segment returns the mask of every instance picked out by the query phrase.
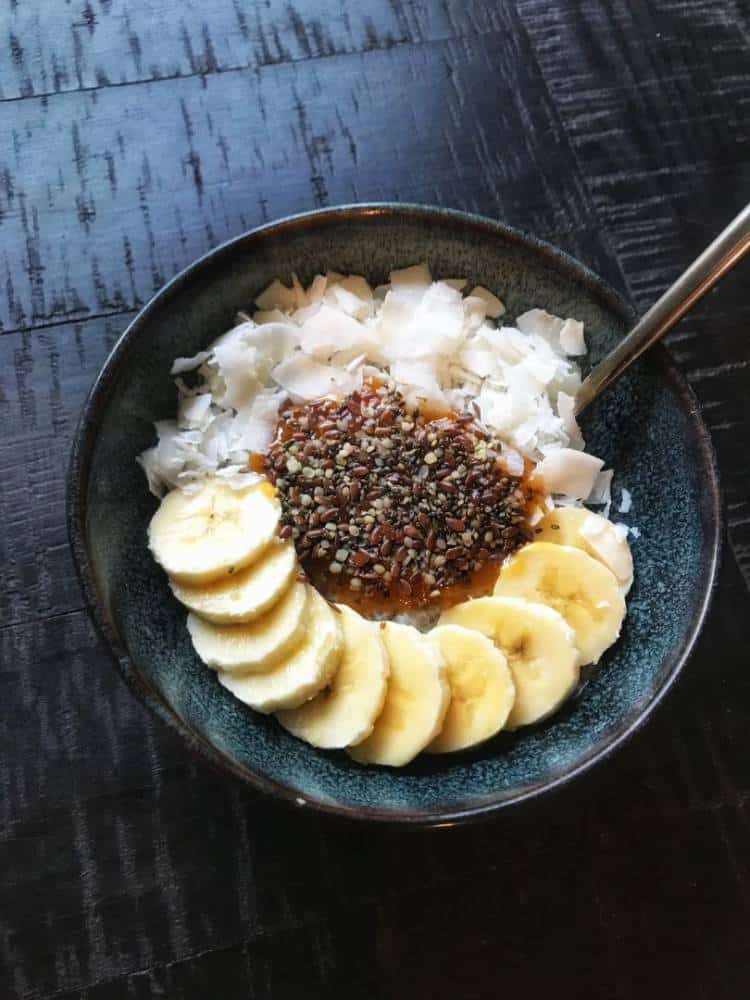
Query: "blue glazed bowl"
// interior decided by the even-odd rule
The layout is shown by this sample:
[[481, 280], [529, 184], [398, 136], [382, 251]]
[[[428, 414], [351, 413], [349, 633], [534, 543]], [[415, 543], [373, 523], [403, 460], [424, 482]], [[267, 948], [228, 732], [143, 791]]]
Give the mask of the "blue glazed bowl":
[[86, 403], [74, 446], [68, 484], [68, 510], [71, 541], [87, 603], [123, 675], [138, 696], [194, 750], [255, 788], [301, 806], [359, 819], [441, 825], [484, 815], [552, 789], [600, 761], [642, 723], [671, 686], [689, 654], [705, 617], [717, 568], [720, 534], [720, 500], [714, 454], [693, 394], [662, 348], [654, 349], [585, 414], [584, 431], [590, 449], [616, 470], [614, 495], [625, 486], [633, 496], [632, 513], [621, 519], [638, 526], [642, 536], [634, 543], [635, 579], [623, 635], [579, 694], [546, 723], [497, 738], [473, 752], [451, 757], [424, 756], [403, 770], [362, 768], [343, 753], [316, 751], [287, 734], [271, 719], [251, 712], [228, 694], [192, 651], [184, 614], [146, 548], [146, 528], [156, 503], [134, 458], [154, 440], [153, 420], [174, 416], [175, 396], [169, 372], [173, 357], [195, 354], [233, 323], [234, 316], [272, 279], [296, 271], [303, 280], [328, 269], [365, 274], [374, 284], [386, 279], [389, 270], [426, 259], [437, 276], [461, 276], [499, 292], [511, 318], [534, 305], [585, 320], [592, 363], [614, 346], [633, 318], [624, 303], [593, 274], [561, 252], [498, 223], [452, 211], [414, 206], [364, 205], [314, 212], [262, 227], [215, 249], [172, 280], [136, 317], [112, 351]]

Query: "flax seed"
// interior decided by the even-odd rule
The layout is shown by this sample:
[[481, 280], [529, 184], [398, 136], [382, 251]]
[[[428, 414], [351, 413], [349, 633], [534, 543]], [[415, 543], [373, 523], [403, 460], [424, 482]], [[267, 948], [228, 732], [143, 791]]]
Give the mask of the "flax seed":
[[356, 593], [385, 600], [393, 593], [401, 603], [432, 601], [442, 588], [467, 580], [473, 571], [492, 560], [499, 562], [523, 542], [528, 533], [525, 522], [528, 497], [520, 479], [508, 475], [496, 460], [502, 446], [480, 427], [471, 413], [453, 414], [433, 420], [408, 405], [390, 382], [375, 389], [369, 385], [341, 400], [328, 397], [283, 410], [278, 434], [265, 459], [266, 474], [276, 485], [282, 505], [281, 538], [292, 538], [310, 578], [325, 592], [325, 572]]

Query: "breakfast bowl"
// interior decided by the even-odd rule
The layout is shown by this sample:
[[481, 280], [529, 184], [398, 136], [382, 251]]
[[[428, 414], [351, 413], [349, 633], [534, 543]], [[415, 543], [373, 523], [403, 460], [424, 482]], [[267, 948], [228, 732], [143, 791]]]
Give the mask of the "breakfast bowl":
[[354, 819], [420, 825], [445, 825], [484, 816], [562, 785], [603, 759], [643, 723], [680, 673], [705, 618], [717, 570], [721, 533], [720, 494], [712, 446], [692, 392], [662, 347], [655, 347], [586, 412], [582, 425], [588, 448], [614, 470], [612, 494], [617, 518], [630, 530], [635, 571], [622, 634], [559, 712], [544, 721], [497, 735], [473, 749], [451, 754], [423, 754], [403, 768], [363, 766], [341, 751], [314, 749], [292, 736], [272, 716], [249, 712], [199, 659], [185, 625], [186, 614], [148, 548], [148, 527], [158, 505], [136, 460], [154, 442], [154, 423], [175, 416], [175, 388], [170, 374], [174, 359], [202, 353], [273, 280], [297, 273], [304, 283], [326, 270], [366, 276], [372, 286], [386, 281], [390, 271], [425, 260], [436, 276], [459, 275], [500, 295], [511, 318], [535, 307], [584, 321], [589, 351], [582, 367], [595, 363], [622, 338], [633, 318], [630, 309], [603, 281], [559, 250], [496, 222], [458, 212], [419, 206], [374, 204], [315, 211], [263, 226], [216, 248], [174, 278], [144, 307], [116, 344], [90, 392], [75, 439], [68, 480], [68, 522], [74, 557], [89, 610], [123, 677], [137, 696], [184, 740], [187, 747], [256, 790], [301, 807]]

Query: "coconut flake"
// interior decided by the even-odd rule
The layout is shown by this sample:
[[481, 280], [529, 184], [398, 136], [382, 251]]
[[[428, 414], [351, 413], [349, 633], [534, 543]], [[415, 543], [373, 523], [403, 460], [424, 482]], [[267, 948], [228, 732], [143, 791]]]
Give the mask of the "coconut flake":
[[336, 284], [359, 298], [363, 301], [370, 301], [373, 296], [373, 291], [368, 281], [361, 275], [343, 275], [338, 277]]
[[594, 515], [590, 515], [583, 520], [579, 529], [580, 533], [586, 540], [593, 550], [621, 582], [629, 581], [632, 575], [632, 562], [628, 549], [621, 544], [621, 536], [612, 523]]
[[438, 380], [435, 368], [427, 362], [413, 361], [399, 361], [390, 366], [390, 376], [401, 386], [406, 401], [416, 406], [421, 399], [445, 405], [446, 401]]
[[200, 445], [200, 451], [205, 461], [198, 464], [204, 465], [208, 464], [213, 470], [229, 461], [231, 436], [231, 430], [234, 419], [234, 414], [232, 410], [224, 410], [214, 417], [207, 428], [202, 434]]
[[333, 306], [338, 308], [358, 320], [364, 320], [370, 317], [373, 311], [373, 292], [369, 284], [363, 277], [355, 275], [334, 275], [332, 271], [328, 276], [328, 289], [326, 293], [326, 300]]
[[608, 470], [600, 472], [593, 483], [589, 495], [583, 498], [592, 504], [602, 504], [609, 505], [611, 502], [611, 486], [613, 475], [613, 470]]
[[432, 283], [432, 277], [428, 266], [423, 263], [402, 269], [391, 271], [389, 278], [392, 293], [398, 298], [411, 303], [416, 306]]
[[558, 346], [560, 332], [563, 326], [563, 320], [549, 313], [545, 309], [534, 308], [517, 317], [516, 326], [522, 333], [538, 335], [552, 345]]
[[459, 365], [452, 366], [451, 370], [456, 380], [463, 381], [467, 379], [477, 382], [495, 373], [495, 359], [489, 350], [474, 342], [464, 348], [459, 357]]
[[256, 310], [251, 320], [257, 325], [274, 322], [287, 323], [290, 319], [289, 315], [276, 308], [268, 310]]
[[464, 315], [463, 302], [461, 294], [443, 282], [435, 282], [427, 289], [415, 311], [409, 332], [409, 342], [406, 353], [414, 357], [430, 357], [434, 355], [449, 357], [455, 355], [464, 339]]
[[[433, 280], [426, 264], [392, 271], [390, 283], [372, 289], [364, 277], [333, 272], [315, 276], [306, 290], [294, 274], [289, 286], [276, 279], [258, 296], [253, 321], [243, 313], [237, 326], [192, 358], [177, 358], [173, 367], [178, 394], [178, 420], [159, 425], [157, 445], [140, 457], [154, 493], [176, 486], [192, 490], [202, 476], [219, 474], [242, 478], [250, 451], [265, 451], [276, 426], [279, 405], [289, 394], [296, 402], [355, 390], [368, 373], [380, 378], [390, 373], [411, 403], [427, 399], [456, 410], [477, 413], [488, 429], [501, 435], [506, 468], [521, 475], [525, 459], [541, 460], [540, 469], [554, 483], [559, 503], [580, 504], [586, 484], [593, 486], [592, 502], [608, 504], [607, 485], [612, 473], [595, 476], [602, 466], [598, 459], [579, 454], [584, 445], [573, 411], [581, 373], [572, 358], [585, 347], [582, 324], [534, 308], [519, 316], [516, 327], [497, 327], [493, 320], [504, 311], [501, 300], [481, 285], [464, 297], [465, 279]], [[197, 372], [189, 386], [178, 376], [185, 371]]]
[[290, 312], [307, 304], [305, 291], [300, 284], [296, 274], [292, 274], [292, 287], [285, 286], [280, 280], [276, 279], [255, 298], [255, 305], [262, 310], [280, 309], [284, 312]]
[[171, 375], [177, 375], [197, 369], [210, 357], [210, 351], [202, 351], [191, 357], [179, 357], [175, 359], [171, 367]]
[[322, 300], [325, 294], [327, 288], [328, 280], [327, 276], [317, 274], [313, 279], [305, 294], [307, 304], [311, 305]]
[[559, 342], [562, 349], [567, 355], [574, 356], [584, 355], [587, 351], [584, 338], [584, 326], [583, 322], [568, 318], [564, 322], [559, 333]]
[[546, 358], [539, 353], [535, 352], [526, 357], [522, 363], [525, 371], [534, 377], [539, 385], [540, 389], [544, 388], [550, 384], [554, 379], [557, 373], [557, 365], [555, 360], [551, 358]]
[[213, 345], [211, 366], [219, 377], [212, 390], [219, 405], [238, 409], [248, 404], [268, 380], [271, 370], [295, 345], [297, 334], [291, 324], [273, 324], [260, 325], [244, 324], [228, 332]]
[[534, 478], [542, 483], [545, 489], [552, 493], [566, 495], [576, 499], [584, 499], [589, 496], [604, 464], [602, 460], [586, 453], [567, 448], [560, 448], [549, 453], [537, 466], [534, 473]]
[[386, 363], [391, 359], [396, 360], [404, 355], [402, 347], [411, 347], [410, 329], [414, 318], [415, 309], [412, 302], [400, 297], [393, 291], [389, 290], [386, 294], [374, 324], [374, 329], [379, 346], [372, 361]]
[[244, 467], [236, 465], [231, 465], [217, 469], [214, 474], [224, 479], [227, 484], [232, 488], [239, 491], [244, 490], [262, 481], [265, 477]]
[[547, 512], [541, 507], [537, 505], [531, 509], [528, 519], [529, 526], [533, 527], [543, 519]]
[[137, 459], [146, 474], [150, 491], [159, 498], [179, 484], [181, 479], [195, 480], [216, 470], [216, 465], [201, 452], [202, 433], [195, 430], [179, 430], [176, 421], [160, 421], [155, 424], [157, 435], [157, 445], [143, 452]]
[[623, 513], [625, 514], [630, 512], [632, 505], [632, 497], [630, 491], [625, 488], [622, 488], [621, 493], [621, 501], [618, 510], [619, 513]]
[[335, 353], [341, 354], [348, 353], [350, 357], [376, 350], [377, 343], [374, 331], [341, 310], [324, 303], [316, 314], [305, 322], [300, 331], [300, 345], [304, 351], [319, 360], [327, 360]]
[[573, 449], [582, 450], [584, 446], [584, 440], [575, 416], [575, 398], [560, 390], [557, 396], [557, 409], [562, 422], [562, 426], [568, 438], [568, 443]]
[[181, 429], [199, 429], [206, 425], [210, 417], [210, 411], [212, 396], [208, 393], [204, 393], [181, 397], [178, 408], [178, 424]]
[[427, 287], [432, 283], [432, 276], [429, 268], [426, 263], [420, 263], [401, 269], [392, 270], [389, 275], [389, 281], [392, 288]]
[[318, 301], [298, 309], [291, 313], [290, 319], [297, 325], [301, 326], [318, 313], [321, 307], [321, 302]]
[[366, 300], [361, 298], [341, 285], [335, 285], [327, 292], [326, 300], [333, 307], [347, 315], [362, 321], [370, 315], [372, 299]]
[[481, 299], [485, 304], [485, 314], [491, 318], [495, 319], [503, 315], [506, 311], [505, 307], [501, 300], [485, 287], [481, 286], [475, 286], [470, 293], [470, 297], [475, 297]]
[[270, 445], [275, 435], [279, 409], [287, 397], [285, 392], [271, 389], [264, 389], [246, 406], [237, 412], [231, 427], [232, 446], [245, 453], [245, 463], [250, 452], [265, 453]]
[[165, 475], [159, 459], [158, 445], [144, 451], [136, 457], [136, 461], [142, 468], [146, 476], [149, 492], [160, 499], [171, 487]]
[[523, 457], [518, 451], [503, 444], [501, 451], [500, 460], [504, 466], [509, 475], [516, 476], [522, 476], [525, 470], [525, 463]]
[[468, 335], [473, 333], [481, 327], [486, 318], [486, 307], [484, 302], [481, 298], [474, 296], [468, 296], [462, 299], [462, 304], [464, 312], [464, 334]]
[[346, 395], [361, 387], [361, 373], [351, 373], [346, 370], [318, 363], [302, 352], [297, 352], [276, 366], [271, 373], [277, 384], [287, 391], [296, 403], [332, 394]]

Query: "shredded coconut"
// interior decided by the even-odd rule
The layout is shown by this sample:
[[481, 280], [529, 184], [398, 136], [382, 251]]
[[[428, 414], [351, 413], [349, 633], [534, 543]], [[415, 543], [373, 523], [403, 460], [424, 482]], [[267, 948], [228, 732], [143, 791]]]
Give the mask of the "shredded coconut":
[[[391, 377], [410, 403], [427, 401], [474, 414], [506, 443], [508, 468], [522, 472], [525, 459], [538, 463], [537, 475], [558, 504], [588, 502], [609, 507], [612, 472], [602, 472], [602, 461], [584, 452], [584, 441], [574, 415], [574, 398], [582, 377], [575, 358], [586, 352], [583, 323], [573, 318], [560, 318], [538, 308], [519, 315], [513, 325], [496, 325], [506, 308], [493, 291], [478, 285], [465, 295], [466, 279], [434, 280], [426, 263], [392, 271], [389, 282], [373, 289], [364, 277], [330, 272], [315, 277], [306, 289], [294, 274], [289, 285], [276, 279], [255, 298], [255, 314], [239, 313], [237, 325], [195, 356], [177, 358], [171, 367], [178, 395], [176, 420], [157, 423], [157, 444], [138, 458], [157, 497], [177, 486], [190, 491], [205, 477], [218, 474], [239, 485], [246, 481], [249, 455], [267, 450], [275, 431], [279, 408], [289, 399], [299, 402], [331, 394], [344, 395], [358, 388], [366, 376]], [[620, 512], [629, 510], [629, 494], [623, 490]]]

